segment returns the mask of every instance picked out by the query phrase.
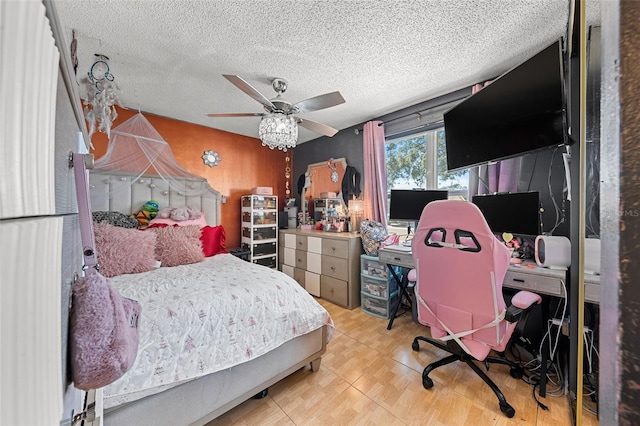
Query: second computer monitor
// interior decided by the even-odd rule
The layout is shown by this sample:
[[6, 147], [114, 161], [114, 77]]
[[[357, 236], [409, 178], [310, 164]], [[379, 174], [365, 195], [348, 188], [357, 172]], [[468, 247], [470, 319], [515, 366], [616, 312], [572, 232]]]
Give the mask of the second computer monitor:
[[534, 191], [532, 192], [509, 193], [489, 195], [479, 195], [473, 196], [472, 201], [482, 212], [491, 230], [495, 233], [509, 233], [526, 236], [536, 236], [540, 234], [541, 223], [540, 218], [540, 208], [539, 193]]
[[425, 206], [432, 201], [448, 199], [448, 191], [444, 190], [396, 190], [392, 189], [390, 198], [389, 219], [396, 221], [403, 221], [418, 222]]

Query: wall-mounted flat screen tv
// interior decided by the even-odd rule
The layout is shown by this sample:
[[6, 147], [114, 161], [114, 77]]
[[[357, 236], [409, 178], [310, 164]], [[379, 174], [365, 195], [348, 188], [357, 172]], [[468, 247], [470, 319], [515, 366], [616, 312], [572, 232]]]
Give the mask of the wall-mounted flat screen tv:
[[566, 98], [564, 88], [563, 53], [561, 39], [520, 65], [514, 68], [457, 105], [444, 114], [447, 162], [448, 171], [453, 171], [485, 163], [509, 158], [550, 147], [562, 145], [567, 142], [566, 108]]

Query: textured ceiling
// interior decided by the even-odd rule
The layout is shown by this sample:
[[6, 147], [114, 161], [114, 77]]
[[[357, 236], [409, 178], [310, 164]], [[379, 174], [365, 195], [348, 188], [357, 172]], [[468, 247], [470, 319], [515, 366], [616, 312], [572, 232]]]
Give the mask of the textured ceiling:
[[[269, 99], [276, 95], [269, 82], [275, 77], [285, 78], [290, 84], [283, 97], [293, 103], [328, 92], [340, 91], [347, 103], [329, 109], [302, 114], [301, 117], [326, 124], [340, 130], [501, 74], [534, 54], [565, 34], [570, 0], [358, 0], [354, 1], [284, 0], [54, 0], [55, 6], [69, 46], [75, 29], [79, 65], [76, 78], [86, 75], [96, 53], [107, 56], [125, 107], [257, 138], [259, 118], [209, 118], [206, 113], [263, 112], [262, 106], [223, 78], [221, 74], [238, 74]], [[300, 128], [300, 143], [320, 136]], [[600, 13], [590, 6], [598, 1], [590, 1], [587, 9], [593, 22]]]

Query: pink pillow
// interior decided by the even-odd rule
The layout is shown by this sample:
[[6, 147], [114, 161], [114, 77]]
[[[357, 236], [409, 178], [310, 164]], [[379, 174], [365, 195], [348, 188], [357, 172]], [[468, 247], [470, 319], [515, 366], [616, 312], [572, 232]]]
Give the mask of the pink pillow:
[[201, 228], [208, 225], [203, 214], [199, 218], [195, 219], [178, 221], [168, 218], [163, 218], [157, 217], [153, 219], [149, 222], [149, 226], [160, 224], [164, 224], [170, 226], [176, 225], [179, 226], [191, 226], [196, 225]]
[[204, 256], [200, 236], [201, 232], [199, 226], [168, 226], [164, 227], [155, 227], [149, 228], [146, 232], [154, 233], [157, 237], [155, 250], [156, 258], [162, 262], [162, 266], [175, 266], [185, 264], [197, 263], [204, 260]]
[[226, 253], [226, 233], [222, 225], [219, 225], [214, 227], [208, 226], [201, 228], [201, 234], [200, 239], [202, 242], [203, 254], [208, 257], [221, 253]]
[[131, 229], [113, 226], [107, 223], [93, 223], [97, 256], [100, 267], [100, 273], [106, 277], [111, 277], [123, 274], [136, 273], [154, 270], [156, 261], [155, 256], [156, 235], [135, 229]]

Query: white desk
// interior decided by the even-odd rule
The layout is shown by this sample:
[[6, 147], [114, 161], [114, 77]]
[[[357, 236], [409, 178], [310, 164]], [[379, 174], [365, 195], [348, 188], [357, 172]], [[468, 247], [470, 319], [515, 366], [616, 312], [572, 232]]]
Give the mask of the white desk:
[[[540, 267], [532, 262], [526, 262], [520, 265], [516, 264], [510, 265], [503, 282], [503, 287], [521, 290], [527, 290], [536, 293], [564, 298], [563, 281], [566, 285], [566, 271], [562, 270], [556, 270]], [[412, 252], [409, 250], [395, 250], [391, 248], [381, 248], [379, 251], [379, 258], [381, 262], [391, 265], [396, 265], [410, 269], [414, 267]], [[600, 296], [600, 276], [591, 274], [585, 274], [585, 302], [599, 304]]]

